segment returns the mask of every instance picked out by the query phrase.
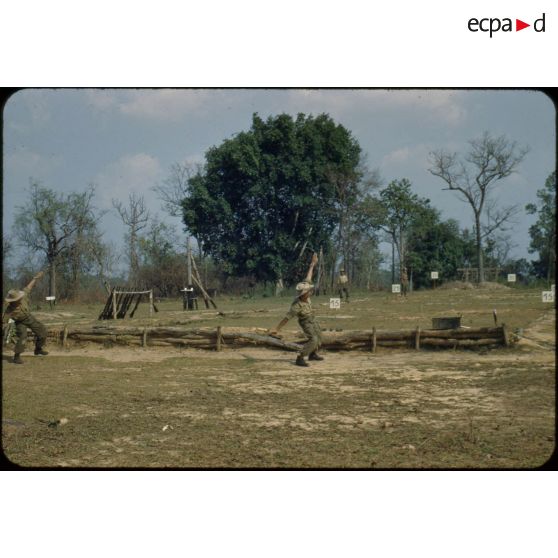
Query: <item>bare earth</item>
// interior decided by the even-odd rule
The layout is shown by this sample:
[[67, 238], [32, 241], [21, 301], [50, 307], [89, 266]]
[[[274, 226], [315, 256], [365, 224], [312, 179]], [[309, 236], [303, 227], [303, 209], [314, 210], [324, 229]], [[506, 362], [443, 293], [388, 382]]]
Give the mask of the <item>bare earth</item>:
[[294, 354], [255, 348], [217, 353], [197, 350], [101, 348], [91, 345], [77, 352], [53, 348], [45, 359], [26, 356], [25, 368], [7, 364], [9, 353], [3, 355], [3, 450], [12, 462], [27, 467], [319, 468], [527, 468], [543, 466], [555, 449], [555, 315], [553, 310], [544, 313], [521, 332], [521, 340], [514, 348], [485, 351], [430, 351], [328, 352], [325, 360], [305, 369], [293, 366]]

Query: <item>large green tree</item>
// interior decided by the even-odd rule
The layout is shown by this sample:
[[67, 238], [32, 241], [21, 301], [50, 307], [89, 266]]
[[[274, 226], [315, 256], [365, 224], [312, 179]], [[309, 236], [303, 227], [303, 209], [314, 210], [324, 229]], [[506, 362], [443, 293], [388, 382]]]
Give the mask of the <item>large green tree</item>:
[[531, 240], [529, 249], [530, 253], [538, 253], [539, 259], [533, 262], [536, 275], [540, 277], [545, 277], [549, 281], [555, 277], [556, 259], [556, 172], [552, 172], [547, 178], [544, 188], [537, 191], [538, 204], [531, 203], [526, 206], [527, 213], [537, 215], [537, 221], [529, 229]]
[[314, 117], [300, 114], [294, 119], [285, 113], [264, 120], [255, 113], [250, 130], [240, 133], [207, 151], [204, 168], [189, 180], [189, 191], [183, 202], [183, 220], [189, 231], [201, 241], [206, 251], [213, 256], [227, 275], [250, 275], [263, 281], [283, 279], [291, 281], [298, 277], [308, 262], [300, 256], [307, 250], [329, 249], [333, 232], [338, 223], [339, 205], [339, 178], [344, 177], [352, 183], [357, 179], [361, 148], [349, 131], [325, 114]]

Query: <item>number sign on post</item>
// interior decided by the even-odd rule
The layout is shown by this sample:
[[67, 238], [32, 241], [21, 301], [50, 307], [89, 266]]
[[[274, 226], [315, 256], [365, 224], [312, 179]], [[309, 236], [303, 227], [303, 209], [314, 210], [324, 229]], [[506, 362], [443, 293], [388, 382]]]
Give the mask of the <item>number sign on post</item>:
[[542, 302], [545, 303], [553, 303], [554, 301], [554, 292], [552, 291], [543, 291], [542, 294]]
[[392, 293], [400, 293], [401, 291], [401, 285], [399, 284], [392, 284]]
[[341, 303], [341, 302], [340, 298], [330, 298], [330, 309], [340, 309]]
[[516, 282], [516, 274], [508, 274], [507, 277], [507, 281], [510, 282]]

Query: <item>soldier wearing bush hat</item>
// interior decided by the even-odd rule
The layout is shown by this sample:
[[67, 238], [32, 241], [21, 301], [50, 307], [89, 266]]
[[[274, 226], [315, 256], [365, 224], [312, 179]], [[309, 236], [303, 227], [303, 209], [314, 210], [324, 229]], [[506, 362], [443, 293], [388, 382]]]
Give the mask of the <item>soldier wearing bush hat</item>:
[[286, 315], [275, 329], [270, 330], [270, 335], [276, 335], [283, 326], [292, 318], [296, 316], [300, 326], [308, 338], [296, 360], [296, 365], [301, 366], [309, 366], [304, 357], [308, 356], [308, 360], [325, 360], [317, 352], [321, 344], [321, 330], [315, 318], [310, 299], [314, 285], [311, 283], [314, 268], [318, 260], [318, 256], [314, 252], [312, 260], [305, 280], [296, 285], [297, 295]]
[[5, 300], [8, 304], [3, 316], [11, 319], [15, 322], [16, 340], [13, 362], [17, 364], [23, 364], [20, 354], [24, 351], [27, 338], [27, 327], [36, 335], [34, 355], [48, 355], [48, 352], [43, 349], [46, 340], [47, 332], [46, 327], [31, 314], [29, 304], [29, 295], [37, 280], [43, 276], [44, 272], [42, 271], [37, 274], [23, 290], [12, 289], [7, 294]]

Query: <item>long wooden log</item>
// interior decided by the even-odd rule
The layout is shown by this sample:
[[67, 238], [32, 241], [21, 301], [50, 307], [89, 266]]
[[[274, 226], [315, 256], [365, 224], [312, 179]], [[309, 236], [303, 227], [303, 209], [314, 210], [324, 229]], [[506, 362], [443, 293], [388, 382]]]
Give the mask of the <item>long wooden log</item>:
[[[293, 351], [300, 351], [302, 338], [298, 337], [294, 342], [288, 339], [272, 337], [266, 334], [267, 330], [263, 328], [220, 327], [220, 331], [213, 328], [186, 328], [179, 326], [145, 327], [103, 325], [98, 326], [69, 328], [64, 332], [59, 328], [49, 330], [48, 335], [58, 340], [65, 336], [66, 340], [139, 344], [154, 345], [154, 341], [161, 341], [173, 345], [217, 348], [218, 337], [225, 346], [236, 346], [259, 345]], [[421, 346], [458, 347], [469, 347], [498, 344], [506, 344], [502, 328], [480, 328], [465, 330], [412, 330], [400, 332], [393, 331], [379, 332], [374, 328], [369, 331], [323, 332], [322, 339], [324, 348], [334, 350], [373, 350], [377, 347], [417, 347], [417, 336]], [[508, 343], [514, 342], [512, 336], [508, 336]], [[145, 342], [149, 335], [149, 343]]]
[[431, 338], [421, 337], [421, 344], [424, 345], [438, 346], [451, 347], [455, 346], [462, 347], [485, 346], [487, 345], [504, 344], [503, 339], [501, 340], [496, 338], [478, 339], [449, 339]]
[[[251, 333], [241, 333], [233, 335], [237, 339], [241, 339], [274, 347], [281, 348], [292, 351], [298, 351], [302, 348], [299, 344], [283, 341], [275, 337]], [[230, 339], [230, 335], [223, 333], [222, 336], [225, 339]]]
[[421, 335], [429, 337], [451, 338], [460, 337], [468, 337], [479, 334], [485, 337], [494, 336], [502, 336], [502, 327], [484, 327], [482, 328], [472, 328], [437, 330], [430, 329], [421, 331]]

